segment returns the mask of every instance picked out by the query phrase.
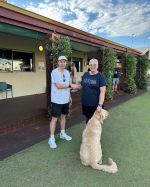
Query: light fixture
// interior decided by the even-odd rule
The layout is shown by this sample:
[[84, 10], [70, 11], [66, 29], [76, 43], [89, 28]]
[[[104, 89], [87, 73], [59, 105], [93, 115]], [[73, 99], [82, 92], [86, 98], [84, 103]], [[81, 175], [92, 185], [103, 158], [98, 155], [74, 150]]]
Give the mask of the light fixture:
[[43, 47], [44, 46], [40, 45], [39, 44], [38, 49], [41, 53], [43, 51]]

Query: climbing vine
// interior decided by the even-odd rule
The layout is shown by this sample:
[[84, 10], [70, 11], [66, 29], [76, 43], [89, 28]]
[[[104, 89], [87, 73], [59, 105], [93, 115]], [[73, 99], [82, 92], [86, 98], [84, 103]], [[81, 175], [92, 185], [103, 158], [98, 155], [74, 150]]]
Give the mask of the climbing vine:
[[135, 84], [136, 68], [137, 61], [136, 57], [132, 54], [128, 54], [126, 55], [125, 66], [126, 71], [127, 87], [127, 91], [131, 94], [135, 94], [137, 91], [136, 84]]
[[102, 70], [105, 76], [106, 80], [106, 100], [112, 100], [113, 98], [112, 82], [112, 79], [113, 75], [116, 62], [116, 53], [110, 48], [103, 48], [103, 63]]
[[139, 79], [138, 84], [139, 82], [139, 87], [142, 89], [146, 89], [147, 87], [147, 72], [149, 65], [150, 61], [148, 59], [146, 55], [144, 55], [141, 57], [140, 58], [138, 62], [139, 75]]

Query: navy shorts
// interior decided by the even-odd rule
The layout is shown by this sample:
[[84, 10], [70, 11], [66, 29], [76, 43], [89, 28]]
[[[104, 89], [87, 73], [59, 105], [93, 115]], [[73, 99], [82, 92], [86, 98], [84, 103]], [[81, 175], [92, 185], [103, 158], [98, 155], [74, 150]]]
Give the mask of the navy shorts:
[[51, 103], [51, 116], [53, 117], [57, 117], [57, 118], [61, 116], [61, 114], [66, 115], [68, 115], [69, 111], [69, 103], [63, 104], [61, 104]]

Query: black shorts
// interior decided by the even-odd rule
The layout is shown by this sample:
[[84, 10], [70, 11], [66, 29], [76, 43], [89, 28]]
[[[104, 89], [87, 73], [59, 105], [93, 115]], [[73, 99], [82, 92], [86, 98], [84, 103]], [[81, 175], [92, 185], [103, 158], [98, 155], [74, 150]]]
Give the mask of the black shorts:
[[[85, 114], [86, 118], [90, 119], [93, 115], [97, 108], [97, 106], [86, 106], [82, 104], [82, 112], [84, 116]], [[103, 109], [104, 107], [104, 103], [102, 107]]]
[[51, 116], [54, 117], [59, 117], [62, 115], [60, 114], [67, 115], [68, 115], [69, 109], [69, 103], [63, 104], [61, 104], [51, 103]]
[[82, 112], [84, 116], [85, 114], [86, 118], [90, 119], [93, 115], [94, 113], [97, 108], [97, 106], [88, 106], [82, 105]]

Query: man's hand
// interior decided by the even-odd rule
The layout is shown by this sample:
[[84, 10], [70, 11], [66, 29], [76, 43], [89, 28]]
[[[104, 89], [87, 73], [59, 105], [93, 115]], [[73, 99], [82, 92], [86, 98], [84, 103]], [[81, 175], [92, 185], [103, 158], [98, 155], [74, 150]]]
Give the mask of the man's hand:
[[71, 88], [74, 89], [80, 89], [81, 87], [81, 85], [77, 84], [71, 84]]

